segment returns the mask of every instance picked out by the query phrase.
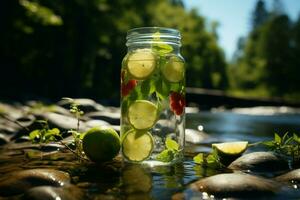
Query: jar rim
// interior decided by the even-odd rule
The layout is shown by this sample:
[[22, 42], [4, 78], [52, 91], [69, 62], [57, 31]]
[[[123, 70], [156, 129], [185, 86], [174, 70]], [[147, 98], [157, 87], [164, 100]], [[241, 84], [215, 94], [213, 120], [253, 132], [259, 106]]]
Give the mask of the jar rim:
[[[134, 44], [139, 43], [167, 43], [181, 46], [180, 45], [181, 36], [180, 32], [176, 29], [164, 27], [137, 27], [139, 28], [134, 28], [127, 31], [127, 38], [126, 36], [127, 41], [126, 45]], [[153, 41], [158, 37], [164, 41]], [[154, 34], [156, 33], [159, 32], [159, 36], [155, 36]]]
[[127, 37], [131, 35], [131, 34], [136, 32], [141, 34], [145, 33], [143, 34], [150, 33], [154, 33], [158, 31], [164, 33], [168, 33], [172, 35], [179, 35], [177, 36], [181, 37], [180, 34], [179, 30], [173, 28], [163, 27], [136, 27], [138, 28], [133, 28], [127, 31]]

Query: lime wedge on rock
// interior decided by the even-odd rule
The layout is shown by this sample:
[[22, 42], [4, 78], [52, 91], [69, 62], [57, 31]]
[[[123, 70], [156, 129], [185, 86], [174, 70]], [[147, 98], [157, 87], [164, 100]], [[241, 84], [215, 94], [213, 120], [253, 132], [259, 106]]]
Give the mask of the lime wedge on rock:
[[150, 76], [154, 70], [156, 66], [156, 60], [155, 56], [151, 50], [147, 49], [140, 49], [129, 55], [127, 63], [127, 68], [130, 75], [135, 79], [139, 80], [143, 80]]
[[123, 155], [127, 160], [135, 162], [139, 162], [144, 160], [148, 158], [151, 154], [153, 149], [154, 144], [152, 134], [146, 131], [138, 131], [133, 129], [124, 134], [122, 145], [122, 151]]
[[153, 103], [149, 101], [145, 100], [136, 100], [129, 106], [128, 111], [128, 118], [129, 122], [135, 129], [142, 130], [150, 129], [155, 123], [157, 119], [158, 111], [158, 110], [157, 106]]
[[102, 162], [111, 160], [119, 153], [120, 147], [120, 140], [119, 136], [116, 131], [111, 128], [100, 128], [96, 127], [98, 128], [93, 128], [87, 131], [84, 136], [82, 140], [82, 146], [83, 150], [88, 158], [93, 161], [96, 162]]
[[167, 80], [174, 83], [181, 81], [184, 77], [184, 73], [185, 69], [184, 70], [184, 65], [183, 61], [179, 59], [180, 58], [173, 56], [175, 57], [171, 57], [169, 61], [162, 67], [162, 73], [166, 80]]
[[212, 144], [212, 146], [213, 150], [216, 152], [221, 163], [227, 166], [228, 165], [237, 158], [241, 156], [246, 150], [248, 145], [248, 142], [246, 141], [239, 141], [235, 142], [218, 143]]

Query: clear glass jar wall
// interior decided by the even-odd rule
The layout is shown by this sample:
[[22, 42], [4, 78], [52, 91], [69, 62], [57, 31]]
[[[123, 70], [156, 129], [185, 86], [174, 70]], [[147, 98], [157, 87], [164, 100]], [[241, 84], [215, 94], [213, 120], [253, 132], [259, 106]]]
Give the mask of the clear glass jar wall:
[[184, 59], [180, 54], [181, 38], [180, 33], [174, 29], [154, 27], [146, 27], [129, 30], [127, 36], [127, 42], [128, 52], [122, 61], [121, 76], [121, 128], [122, 154], [125, 161], [139, 163], [173, 164], [183, 158], [185, 121], [185, 72]]

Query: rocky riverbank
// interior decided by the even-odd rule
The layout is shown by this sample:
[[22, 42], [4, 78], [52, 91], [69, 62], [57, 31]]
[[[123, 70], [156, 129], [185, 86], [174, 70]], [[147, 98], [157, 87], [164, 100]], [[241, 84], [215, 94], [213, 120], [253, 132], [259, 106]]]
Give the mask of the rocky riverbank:
[[[63, 100], [52, 105], [46, 105], [39, 102], [31, 101], [21, 104], [14, 104], [0, 103], [0, 163], [0, 199], [60, 200], [107, 199], [187, 199], [195, 198], [206, 199], [214, 197], [221, 198], [232, 198], [292, 199], [300, 196], [300, 169], [291, 169], [289, 163], [277, 155], [270, 152], [248, 152], [230, 164], [227, 169], [218, 170], [193, 164], [192, 157], [200, 151], [209, 152], [211, 143], [219, 140], [203, 132], [192, 129], [186, 129], [186, 154], [184, 162], [171, 166], [156, 166], [152, 167], [122, 163], [121, 159], [118, 155], [113, 161], [99, 165], [89, 162], [81, 162], [63, 145], [57, 142], [45, 144], [32, 144], [27, 134], [41, 125], [36, 120], [47, 120], [50, 128], [58, 128], [62, 131], [77, 128], [77, 120], [69, 111], [70, 102]], [[80, 122], [80, 132], [95, 126], [110, 126], [119, 131], [120, 109], [115, 107], [106, 107], [89, 99], [76, 99], [85, 113]], [[72, 141], [72, 137], [65, 131], [63, 141], [67, 144]], [[188, 113], [195, 112], [195, 109], [187, 108]]]

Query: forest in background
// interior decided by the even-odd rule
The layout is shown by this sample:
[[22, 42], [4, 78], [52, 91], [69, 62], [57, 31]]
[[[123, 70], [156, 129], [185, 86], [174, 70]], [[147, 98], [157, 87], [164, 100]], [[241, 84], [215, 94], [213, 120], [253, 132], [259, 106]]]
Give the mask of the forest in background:
[[39, 98], [58, 99], [64, 96], [75, 97], [88, 97], [96, 100], [103, 99], [119, 99], [119, 93], [121, 60], [126, 53], [125, 39], [127, 30], [135, 27], [148, 26], [159, 26], [179, 29], [182, 34], [182, 55], [186, 59], [187, 77], [187, 86], [223, 90], [230, 94], [247, 96], [271, 97], [276, 96], [299, 101], [300, 93], [300, 77], [298, 79], [300, 59], [300, 18], [296, 21], [291, 21], [289, 17], [284, 11], [279, 0], [275, 0], [272, 10], [267, 10], [263, 0], [258, 0], [254, 8], [251, 19], [252, 26], [249, 35], [240, 39], [233, 60], [227, 62], [222, 48], [218, 44], [218, 22], [209, 22], [194, 9], [186, 10], [181, 0], [154, 0], [150, 1], [130, 0], [82, 0], [64, 1], [42, 0], [5, 0], [0, 2], [0, 18], [1, 22], [0, 41], [0, 67], [1, 71], [0, 88], [0, 99], [20, 99]]

